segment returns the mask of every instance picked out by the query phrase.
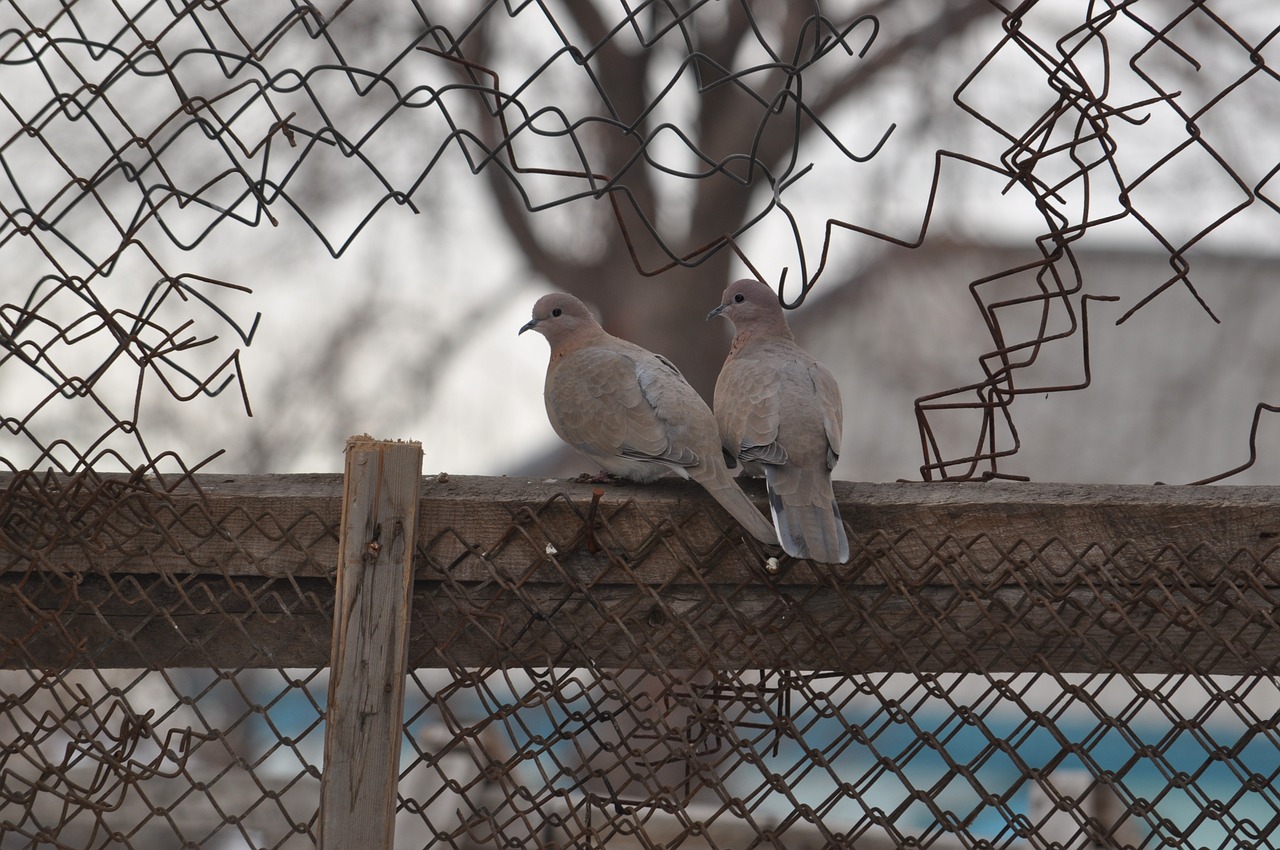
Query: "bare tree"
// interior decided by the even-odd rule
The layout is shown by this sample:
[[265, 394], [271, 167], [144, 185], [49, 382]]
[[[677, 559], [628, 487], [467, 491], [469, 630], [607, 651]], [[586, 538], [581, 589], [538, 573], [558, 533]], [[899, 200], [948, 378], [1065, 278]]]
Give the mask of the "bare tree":
[[[887, 74], [931, 55], [996, 9], [982, 0], [930, 4], [925, 16], [891, 32], [877, 18], [894, 4], [882, 2], [853, 9], [842, 22], [823, 17], [815, 3], [649, 4], [641, 22], [623, 22], [588, 0], [568, 0], [555, 7], [563, 38], [576, 41], [586, 73], [576, 77], [586, 91], [560, 92], [562, 102], [601, 102], [605, 118], [583, 122], [574, 135], [583, 170], [595, 176], [591, 184], [610, 200], [571, 222], [573, 238], [539, 220], [522, 185], [507, 177], [522, 165], [515, 143], [501, 133], [522, 115], [500, 96], [490, 101], [495, 120], [481, 125], [494, 159], [484, 168], [505, 225], [538, 275], [598, 306], [611, 331], [673, 357], [699, 392], [709, 396], [726, 345], [722, 328], [707, 329], [702, 319], [734, 272], [733, 238], [771, 209], [786, 183], [806, 167], [799, 153], [812, 137], [829, 132], [824, 121]], [[507, 21], [492, 15], [457, 40], [453, 50], [475, 66], [498, 67], [511, 44], [498, 27]], [[677, 139], [690, 166], [681, 174], [683, 191], [671, 192], [665, 181], [672, 171], [653, 150], [658, 139]], [[659, 107], [679, 81], [686, 99], [664, 111]], [[683, 112], [677, 125], [671, 111]], [[868, 152], [848, 151], [854, 159]]]
[[[881, 285], [867, 276], [885, 242], [826, 238], [835, 219], [914, 239], [942, 153], [972, 154], [925, 213], [930, 235], [970, 243], [1021, 241], [1030, 270], [1076, 283], [1068, 263], [1041, 256], [1041, 246], [1110, 222], [1176, 256], [1173, 275], [1147, 292], [1183, 292], [1188, 246], [1227, 220], [1257, 245], [1273, 230], [1268, 115], [1253, 98], [1273, 77], [1246, 46], [1267, 43], [1273, 15], [1236, 9], [1226, 16], [1167, 2], [1124, 9], [1026, 4], [1013, 11], [986, 0], [904, 3], [875, 0], [812, 3], [547, 0], [522, 4], [360, 4], [239, 11], [231, 27], [208, 26], [223, 10], [70, 6], [34, 23], [3, 16], [20, 34], [5, 70], [4, 101], [14, 116], [43, 116], [0, 140], [11, 216], [2, 241], [17, 296], [6, 390], [31, 394], [30, 410], [10, 423], [25, 444], [6, 458], [16, 467], [80, 443], [130, 469], [166, 452], [196, 463], [208, 448], [227, 447], [226, 466], [276, 470], [313, 464], [298, 431], [320, 447], [362, 429], [421, 430], [424, 409], [495, 419], [495, 397], [447, 398], [437, 378], [475, 350], [473, 329], [511, 321], [521, 276], [576, 293], [599, 308], [609, 329], [672, 357], [706, 396], [721, 362], [728, 329], [702, 321], [727, 281], [745, 270], [776, 283], [785, 269], [788, 298], [812, 283], [847, 307]], [[1048, 289], [1011, 271], [983, 282], [971, 320], [1006, 322], [987, 354], [965, 356], [963, 374], [918, 365], [911, 398], [861, 399], [867, 406], [903, 408], [948, 386], [984, 388], [982, 415], [1005, 399], [984, 365], [1043, 349], [1041, 325], [1079, 362], [1078, 299], [1106, 293]], [[935, 336], [922, 305], [932, 298], [913, 286], [910, 319], [889, 332]], [[1024, 336], [1009, 337], [1009, 298], [1030, 315]], [[384, 363], [393, 351], [399, 367], [375, 382], [354, 364]], [[74, 103], [94, 120], [64, 120], [64, 103]], [[830, 318], [838, 311], [805, 309], [797, 319]], [[433, 306], [447, 306], [449, 322], [430, 321]], [[236, 345], [250, 345], [243, 381]], [[963, 288], [973, 281], [948, 274], [945, 287]], [[1039, 392], [1023, 370], [1018, 392]]]

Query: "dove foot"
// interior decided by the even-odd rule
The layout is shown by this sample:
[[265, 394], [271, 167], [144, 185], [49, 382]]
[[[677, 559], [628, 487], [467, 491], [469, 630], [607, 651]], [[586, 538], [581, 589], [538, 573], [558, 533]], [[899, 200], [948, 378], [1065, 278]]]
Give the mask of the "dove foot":
[[623, 478], [603, 469], [594, 475], [585, 472], [578, 475], [574, 480], [576, 483], [591, 484], [605, 484], [620, 485], [625, 482]]

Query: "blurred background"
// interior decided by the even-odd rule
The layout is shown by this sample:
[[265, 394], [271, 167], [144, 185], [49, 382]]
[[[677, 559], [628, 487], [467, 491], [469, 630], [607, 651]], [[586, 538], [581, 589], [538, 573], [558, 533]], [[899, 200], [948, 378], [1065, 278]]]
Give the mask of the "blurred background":
[[[1013, 16], [996, 3], [826, 3], [822, 5], [650, 4], [633, 14], [612, 3], [259, 6], [176, 16], [165, 6], [70, 5], [33, 29], [21, 7], [4, 8], [0, 249], [9, 295], [0, 319], [8, 349], [0, 371], [1, 455], [9, 467], [186, 466], [238, 472], [339, 471], [344, 437], [358, 433], [423, 440], [429, 468], [457, 473], [567, 475], [592, 469], [557, 444], [540, 406], [545, 344], [516, 332], [538, 295], [563, 288], [590, 302], [610, 331], [670, 356], [707, 398], [728, 345], [729, 325], [702, 320], [729, 280], [756, 274], [780, 289], [799, 340], [837, 373], [845, 399], [846, 431], [838, 478], [863, 481], [1004, 475], [1063, 481], [1184, 483], [1219, 475], [1249, 461], [1254, 410], [1280, 399], [1275, 353], [1276, 210], [1268, 195], [1277, 161], [1277, 83], [1265, 60], [1277, 20], [1269, 4], [1239, 0], [1206, 9], [1160, 0], [1122, 9], [1067, 2], [1029, 4]], [[1275, 425], [1260, 417], [1257, 462], [1232, 482], [1276, 481]]]

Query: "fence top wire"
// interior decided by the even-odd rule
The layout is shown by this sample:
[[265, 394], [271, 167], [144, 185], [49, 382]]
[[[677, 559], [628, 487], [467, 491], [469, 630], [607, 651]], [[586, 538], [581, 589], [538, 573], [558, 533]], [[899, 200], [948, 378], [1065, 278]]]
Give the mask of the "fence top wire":
[[[13, 400], [4, 411], [7, 469], [138, 469], [182, 476], [213, 459], [144, 440], [150, 398], [189, 401], [232, 393], [252, 410], [238, 347], [255, 341], [261, 317], [236, 300], [244, 284], [182, 269], [171, 248], [190, 250], [239, 229], [299, 224], [333, 256], [342, 255], [387, 207], [425, 210], [435, 178], [458, 159], [492, 187], [500, 203], [541, 215], [581, 202], [607, 202], [616, 222], [613, 235], [636, 273], [655, 276], [732, 254], [756, 271], [747, 235], [785, 221], [796, 259], [775, 283], [790, 308], [819, 288], [840, 284], [831, 262], [851, 233], [896, 245], [921, 246], [940, 215], [943, 177], [952, 167], [997, 178], [1034, 213], [1031, 261], [968, 283], [991, 340], [975, 380], [916, 399], [924, 480], [1007, 477], [1000, 466], [1022, 446], [1013, 405], [1022, 396], [1082, 389], [1090, 384], [1089, 304], [1114, 296], [1089, 290], [1075, 255], [1085, 239], [1118, 222], [1135, 229], [1169, 256], [1169, 275], [1118, 317], [1122, 324], [1169, 290], [1183, 290], [1211, 318], [1215, 307], [1193, 275], [1194, 251], [1211, 237], [1280, 210], [1271, 192], [1278, 166], [1247, 141], [1228, 141], [1232, 127], [1257, 125], [1245, 101], [1277, 84], [1267, 50], [1278, 28], [1269, 15], [1250, 9], [1086, 4], [1068, 13], [1038, 4], [953, 3], [905, 22], [880, 5], [853, 14], [817, 4], [767, 11], [756, 3], [592, 7], [492, 4], [474, 12], [419, 8], [364, 10], [345, 4], [269, 8], [9, 4], [1, 17], [0, 66], [0, 245], [17, 277], [0, 312], [0, 345]], [[887, 85], [890, 70], [940, 42], [946, 28], [966, 32], [977, 59], [954, 82], [951, 102], [988, 135], [986, 148], [937, 149], [917, 226], [892, 232], [834, 216], [813, 227], [799, 206], [810, 174], [840, 174], [813, 152], [820, 147], [845, 168], [875, 162], [904, 127], [871, 111], [852, 125], [836, 107], [849, 89]], [[703, 193], [745, 191], [752, 197], [740, 222], [717, 223], [707, 240], [676, 239], [656, 214], [660, 179]], [[1214, 185], [1204, 204], [1167, 216], [1168, 199], [1189, 172]], [[1078, 359], [1080, 379], [1045, 383], [1033, 367], [1051, 357]], [[1202, 480], [1226, 479], [1254, 464], [1260, 420], [1276, 406], [1257, 401], [1245, 463]], [[968, 415], [970, 441], [963, 452], [939, 436], [939, 422]], [[1027, 82], [1025, 99], [999, 98], [1012, 72]], [[697, 127], [680, 118], [683, 98], [702, 110]], [[636, 73], [650, 77], [648, 88], [626, 85]]]

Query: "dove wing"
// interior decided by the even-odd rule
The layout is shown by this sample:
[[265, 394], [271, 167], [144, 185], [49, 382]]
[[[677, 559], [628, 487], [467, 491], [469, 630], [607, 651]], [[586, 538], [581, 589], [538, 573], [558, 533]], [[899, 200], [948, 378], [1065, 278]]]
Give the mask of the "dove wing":
[[787, 453], [777, 442], [782, 415], [781, 385], [782, 376], [770, 360], [753, 354], [729, 359], [720, 373], [715, 392], [715, 412], [724, 448], [733, 456], [744, 462], [758, 462], [783, 465], [787, 460]]
[[817, 392], [817, 397], [828, 444], [827, 455], [827, 469], [834, 469], [840, 453], [842, 436], [842, 403], [838, 384], [832, 373], [821, 363], [813, 361], [810, 370]]
[[[699, 461], [692, 448], [673, 446], [668, 423], [655, 404], [654, 392], [643, 387], [641, 382], [651, 383], [646, 374], [655, 368], [654, 364], [643, 363], [630, 353], [606, 348], [585, 348], [567, 356], [548, 372], [545, 400], [550, 422], [563, 440], [588, 455], [646, 460], [678, 466], [693, 466]], [[675, 371], [674, 379], [683, 381]]]

